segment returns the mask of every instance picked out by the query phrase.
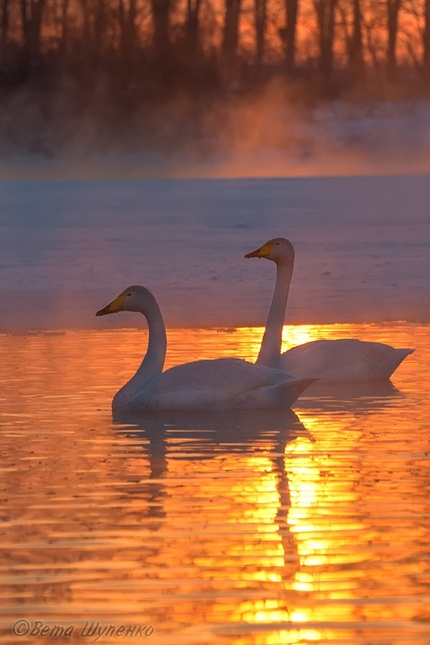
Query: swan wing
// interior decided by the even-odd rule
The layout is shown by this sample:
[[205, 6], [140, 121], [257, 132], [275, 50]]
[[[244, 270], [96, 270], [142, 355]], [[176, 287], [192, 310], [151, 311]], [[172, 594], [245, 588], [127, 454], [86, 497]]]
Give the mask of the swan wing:
[[336, 339], [334, 340], [322, 340], [312, 341], [293, 348], [282, 354], [281, 363], [283, 370], [298, 377], [310, 377], [333, 381], [351, 381], [388, 379], [403, 360], [415, 350], [404, 348], [394, 348], [384, 343], [363, 341], [355, 339]]
[[238, 407], [242, 409], [273, 407], [289, 407], [313, 380], [307, 379], [295, 379], [278, 370], [262, 366], [258, 366], [240, 359], [223, 358], [214, 360], [203, 360], [172, 367], [157, 377], [146, 387], [129, 401], [128, 407], [134, 409], [193, 410], [234, 408]]

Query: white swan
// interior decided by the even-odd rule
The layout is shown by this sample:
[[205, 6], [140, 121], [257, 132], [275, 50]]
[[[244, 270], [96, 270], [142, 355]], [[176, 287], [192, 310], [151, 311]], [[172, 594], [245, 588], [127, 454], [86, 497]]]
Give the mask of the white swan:
[[380, 380], [389, 378], [405, 357], [415, 350], [403, 348], [396, 349], [384, 343], [362, 341], [354, 339], [316, 340], [297, 346], [281, 354], [282, 332], [289, 290], [293, 272], [295, 253], [292, 245], [286, 238], [273, 238], [254, 251], [245, 255], [245, 258], [257, 257], [272, 260], [277, 266], [275, 288], [263, 338], [256, 363], [281, 369], [294, 376], [319, 378], [319, 382]]
[[202, 360], [184, 364], [171, 368], [162, 373], [167, 347], [165, 327], [161, 312], [155, 298], [149, 290], [141, 286], [131, 286], [123, 291], [115, 300], [95, 314], [99, 316], [124, 311], [140, 312], [146, 317], [149, 330], [149, 339], [146, 355], [134, 376], [115, 394], [112, 404], [113, 412], [137, 412], [146, 410], [165, 411], [191, 411], [202, 410], [272, 408], [288, 408], [314, 379], [295, 379], [280, 371], [268, 367], [255, 365], [240, 359], [223, 358], [214, 360]]

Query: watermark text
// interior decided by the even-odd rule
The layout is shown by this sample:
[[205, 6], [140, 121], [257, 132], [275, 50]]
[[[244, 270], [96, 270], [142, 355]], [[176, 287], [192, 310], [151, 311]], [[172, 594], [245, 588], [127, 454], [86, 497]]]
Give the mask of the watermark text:
[[97, 641], [101, 638], [116, 638], [114, 639], [140, 638], [145, 639], [150, 637], [155, 631], [154, 626], [149, 624], [138, 625], [136, 624], [127, 624], [121, 625], [108, 623], [104, 623], [100, 621], [87, 621], [83, 624], [66, 624], [62, 623], [46, 622], [42, 620], [36, 620], [30, 621], [26, 619], [17, 619], [11, 628], [12, 634], [17, 637], [30, 637], [34, 639], [40, 638], [53, 639], [81, 638], [90, 641]]

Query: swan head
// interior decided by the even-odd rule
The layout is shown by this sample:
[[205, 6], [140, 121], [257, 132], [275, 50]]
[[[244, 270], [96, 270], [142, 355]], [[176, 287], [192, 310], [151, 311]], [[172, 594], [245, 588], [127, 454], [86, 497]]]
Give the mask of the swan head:
[[96, 312], [96, 316], [100, 316], [125, 311], [140, 312], [145, 309], [145, 305], [149, 305], [153, 302], [154, 298], [149, 290], [142, 286], [134, 285], [129, 287], [122, 292], [111, 302], [103, 308]]
[[246, 254], [244, 258], [253, 258], [251, 257], [265, 258], [273, 261], [278, 264], [294, 265], [295, 252], [291, 242], [285, 238], [279, 237], [270, 240], [254, 251]]

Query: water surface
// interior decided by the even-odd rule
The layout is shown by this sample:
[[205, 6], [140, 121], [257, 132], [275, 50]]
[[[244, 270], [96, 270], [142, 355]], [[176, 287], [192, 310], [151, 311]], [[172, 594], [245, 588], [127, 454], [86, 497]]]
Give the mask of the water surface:
[[[7, 334], [0, 336], [1, 440], [0, 624], [3, 643], [61, 643], [58, 629], [69, 630], [67, 642], [91, 642], [91, 629], [112, 630], [99, 638], [98, 643], [128, 642], [265, 645], [314, 642], [369, 645], [428, 645], [430, 638], [430, 411], [428, 391], [430, 357], [428, 325], [395, 323], [374, 325], [301, 326], [285, 328], [285, 346], [313, 338], [350, 336], [416, 348], [395, 373], [392, 384], [309, 389], [291, 411], [157, 416], [125, 421], [113, 421], [110, 410], [111, 396], [132, 373], [144, 350], [147, 332], [135, 329]], [[230, 354], [255, 359], [261, 335], [261, 328], [204, 330], [169, 330], [168, 366], [184, 361]]]

